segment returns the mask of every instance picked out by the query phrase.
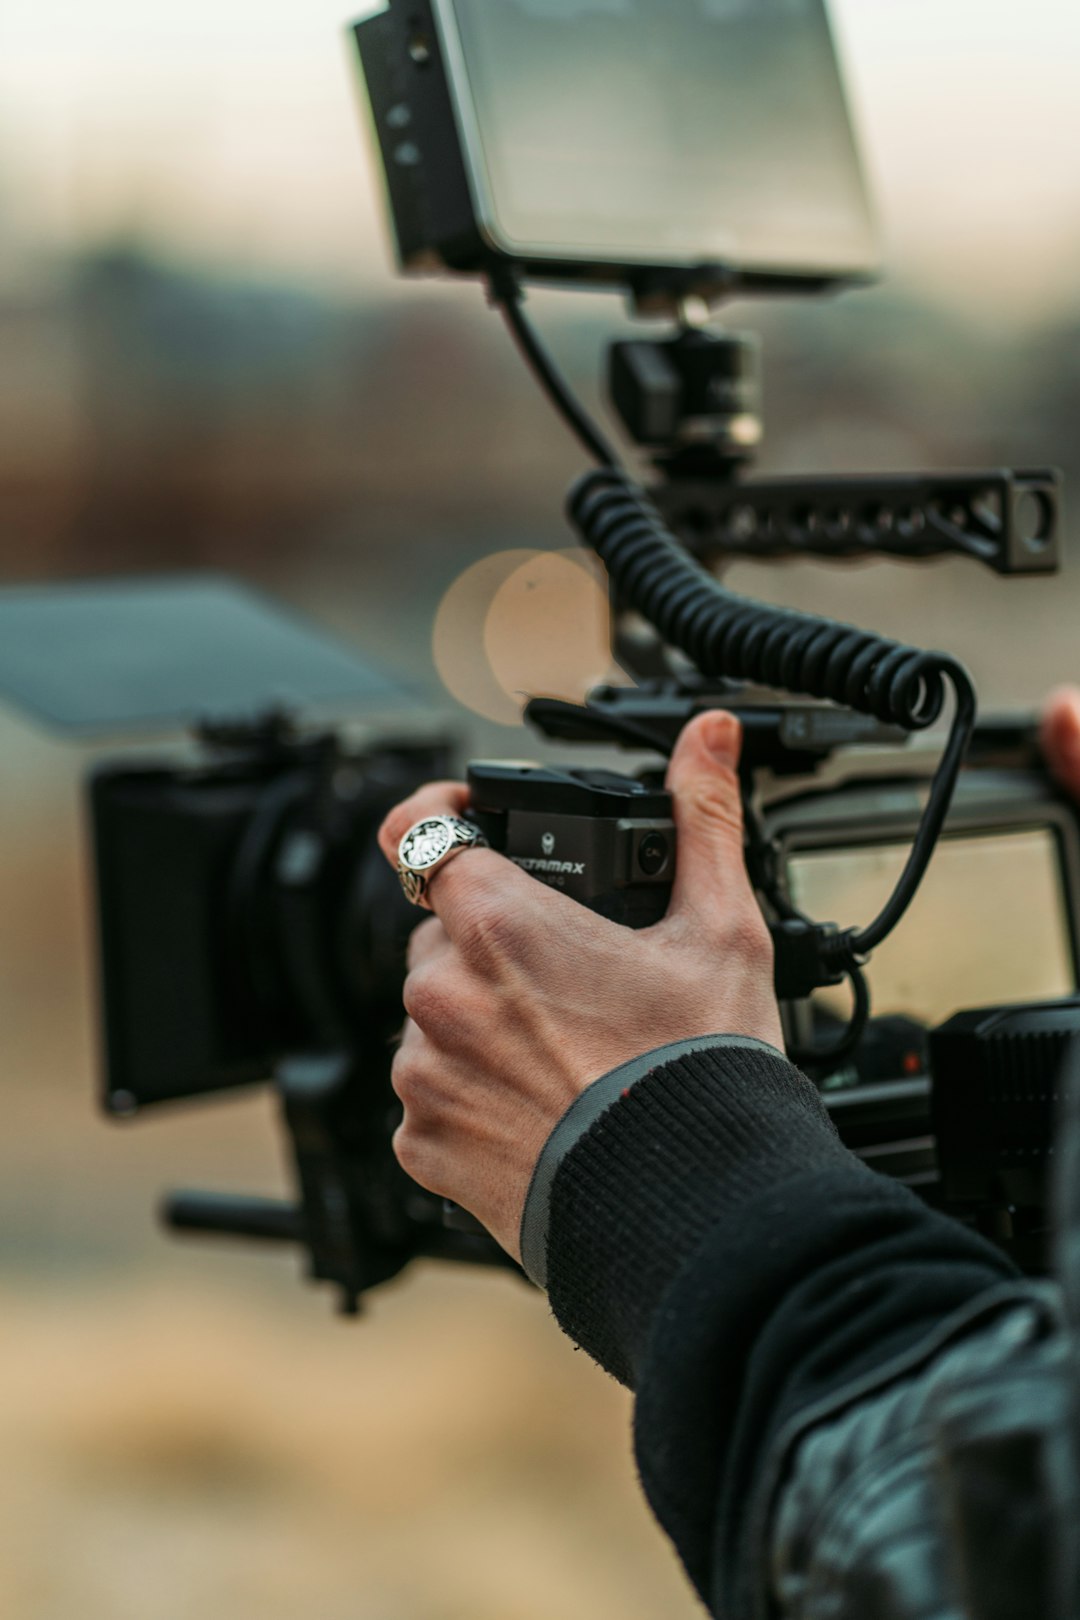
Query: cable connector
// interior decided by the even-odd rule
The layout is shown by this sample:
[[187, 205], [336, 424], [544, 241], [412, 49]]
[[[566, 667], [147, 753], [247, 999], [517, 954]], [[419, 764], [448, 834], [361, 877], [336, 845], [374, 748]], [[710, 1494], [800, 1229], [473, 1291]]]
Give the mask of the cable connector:
[[775, 956], [775, 990], [780, 1001], [805, 999], [816, 989], [841, 985], [846, 977], [846, 969], [842, 962], [842, 943], [846, 938], [835, 924], [817, 924], [801, 919], [790, 919], [771, 924]]

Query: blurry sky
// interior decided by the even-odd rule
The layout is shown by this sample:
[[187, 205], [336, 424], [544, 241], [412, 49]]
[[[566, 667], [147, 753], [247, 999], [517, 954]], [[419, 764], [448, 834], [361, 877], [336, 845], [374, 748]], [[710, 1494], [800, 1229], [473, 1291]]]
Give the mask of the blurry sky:
[[[8, 280], [34, 274], [51, 252], [133, 236], [173, 257], [250, 273], [281, 275], [332, 288], [389, 292], [391, 286], [370, 158], [359, 133], [353, 74], [343, 27], [351, 14], [346, 0], [95, 0], [5, 0], [0, 12], [0, 266]], [[1080, 241], [1080, 2], [1063, 0], [833, 0], [884, 228], [890, 268], [908, 281], [925, 282], [986, 314], [1025, 315], [1072, 292]]]

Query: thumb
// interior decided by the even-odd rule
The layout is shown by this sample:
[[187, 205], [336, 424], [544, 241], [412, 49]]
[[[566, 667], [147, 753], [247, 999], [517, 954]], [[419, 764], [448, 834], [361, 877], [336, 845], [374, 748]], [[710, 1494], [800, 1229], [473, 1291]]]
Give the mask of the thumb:
[[700, 918], [703, 926], [735, 902], [744, 903], [751, 891], [744, 861], [743, 817], [737, 769], [742, 738], [740, 723], [729, 712], [718, 710], [698, 717], [683, 731], [670, 763], [666, 785], [673, 796], [678, 842], [675, 884], [669, 915], [689, 915]]

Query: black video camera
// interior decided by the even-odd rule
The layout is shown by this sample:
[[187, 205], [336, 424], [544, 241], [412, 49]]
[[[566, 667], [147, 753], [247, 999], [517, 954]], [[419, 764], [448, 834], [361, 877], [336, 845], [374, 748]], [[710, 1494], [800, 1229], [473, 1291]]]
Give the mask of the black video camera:
[[[347, 1307], [419, 1256], [503, 1266], [504, 1253], [468, 1221], [407, 1180], [389, 1146], [401, 1115], [389, 1081], [409, 933], [423, 915], [408, 905], [375, 842], [382, 816], [412, 790], [452, 769], [450, 749], [412, 744], [349, 750], [332, 734], [295, 732], [280, 715], [260, 724], [202, 729], [202, 757], [183, 768], [124, 764], [98, 770], [91, 789], [100, 918], [109, 1111], [124, 1118], [146, 1107], [273, 1077], [293, 1150], [297, 1204], [198, 1194], [175, 1194], [166, 1207], [173, 1228], [301, 1244], [313, 1277], [337, 1284]], [[1039, 766], [1031, 726], [1017, 721], [980, 728], [913, 920], [867, 970], [877, 1013], [842, 1060], [829, 1054], [846, 1018], [832, 989], [782, 1003], [788, 1040], [820, 1084], [843, 1138], [871, 1164], [984, 1228], [1033, 1268], [1040, 1266], [1057, 1066], [1080, 1017], [1073, 1000], [1080, 919], [1080, 827]], [[925, 761], [892, 747], [844, 744], [833, 711], [743, 702], [744, 780], [758, 829], [757, 857], [776, 861], [783, 893], [812, 907], [819, 901], [857, 910], [890, 883], [916, 833], [929, 785]], [[677, 853], [670, 801], [657, 774], [474, 763], [469, 772], [473, 817], [491, 844], [532, 875], [624, 926], [646, 927], [665, 913]], [[702, 692], [668, 689], [651, 698], [653, 721], [680, 727], [703, 704]], [[981, 1011], [950, 1018], [958, 961]], [[638, 714], [651, 696], [639, 688], [594, 694], [596, 712], [631, 696]]]
[[[469, 774], [473, 815], [492, 845], [530, 873], [625, 926], [643, 927], [663, 916], [678, 855], [663, 765], [683, 727], [704, 708], [730, 707], [744, 724], [742, 776], [749, 870], [772, 930], [788, 1048], [820, 1085], [845, 1139], [869, 1161], [994, 1235], [1030, 1266], [1041, 1264], [1055, 1082], [1064, 1047], [1079, 1028], [1080, 832], [1040, 766], [1030, 721], [977, 722], [974, 687], [957, 661], [813, 616], [760, 606], [728, 592], [715, 576], [732, 557], [966, 557], [1003, 575], [1052, 575], [1059, 565], [1060, 479], [1050, 470], [757, 480], [746, 473], [761, 432], [757, 342], [705, 329], [711, 306], [733, 293], [811, 292], [865, 280], [875, 259], [867, 202], [823, 0], [709, 6], [702, 0], [629, 0], [624, 6], [537, 0], [393, 0], [355, 29], [402, 268], [479, 276], [550, 399], [598, 466], [570, 495], [569, 520], [611, 579], [614, 650], [631, 684], [598, 690], [581, 706], [535, 699], [526, 718], [549, 739], [633, 750], [633, 771], [474, 764]], [[186, 1193], [167, 1206], [172, 1227], [298, 1243], [348, 1307], [419, 1255], [509, 1265], [485, 1233], [405, 1178], [390, 1149], [399, 1111], [388, 1081], [412, 911], [376, 848], [375, 829], [390, 806], [451, 765], [446, 747], [411, 743], [350, 746], [337, 734], [295, 722], [309, 690], [302, 681], [287, 710], [202, 725], [193, 761], [104, 768], [92, 783], [105, 1015], [107, 1105], [116, 1114], [262, 1079], [277, 1084], [294, 1153], [297, 1199], [287, 1205]], [[643, 490], [561, 376], [524, 312], [524, 280], [624, 288], [637, 312], [674, 319], [667, 338], [616, 344], [608, 371], [610, 398], [628, 438], [651, 462]], [[949, 712], [949, 736], [938, 756], [913, 745]]]

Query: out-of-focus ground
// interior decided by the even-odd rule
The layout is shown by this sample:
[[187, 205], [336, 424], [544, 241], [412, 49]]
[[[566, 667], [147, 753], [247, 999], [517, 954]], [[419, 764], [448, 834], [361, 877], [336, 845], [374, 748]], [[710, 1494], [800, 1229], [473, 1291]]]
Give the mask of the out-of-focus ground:
[[[279, 1193], [285, 1184], [275, 1123], [266, 1097], [173, 1112], [120, 1129], [95, 1114], [94, 956], [79, 778], [97, 754], [36, 735], [18, 716], [0, 711], [0, 1615], [14, 1620], [677, 1620], [700, 1612], [638, 1496], [626, 1399], [555, 1329], [544, 1302], [508, 1278], [424, 1268], [375, 1298], [368, 1318], [344, 1325], [287, 1257], [169, 1242], [155, 1229], [154, 1205], [170, 1184]], [[99, 143], [85, 160], [99, 188], [71, 181], [70, 218], [94, 225], [76, 248], [21, 255], [18, 274], [0, 274], [0, 582], [219, 567], [276, 591], [410, 679], [431, 722], [452, 724], [464, 747], [513, 757], [536, 751], [522, 731], [471, 717], [440, 684], [432, 644], [435, 616], [469, 565], [504, 551], [558, 551], [569, 543], [561, 515], [562, 490], [583, 467], [474, 288], [392, 292], [371, 243], [354, 296], [295, 280], [204, 266], [183, 239], [184, 195], [154, 190], [149, 213], [106, 216], [109, 147]], [[910, 282], [814, 303], [730, 311], [730, 323], [759, 329], [767, 340], [767, 470], [871, 469], [1060, 464], [1080, 499], [1080, 302], [1018, 295], [998, 308], [968, 272], [936, 290]], [[1066, 521], [1068, 563], [1061, 580], [1004, 582], [972, 565], [737, 568], [733, 584], [961, 654], [991, 707], [1032, 705], [1050, 685], [1080, 673], [1080, 574], [1076, 522]], [[529, 686], [529, 668], [550, 671], [554, 620], [566, 627], [577, 609], [511, 617], [485, 646], [477, 613], [441, 620], [440, 638], [468, 662], [496, 647], [523, 660], [500, 668], [504, 688]], [[579, 385], [592, 397], [604, 337], [626, 333], [615, 299], [535, 299], [535, 311]], [[952, 88], [918, 41], [917, 73], [897, 70], [894, 122], [920, 125], [915, 79], [947, 123]], [[177, 114], [178, 150], [205, 140], [206, 165], [216, 184], [214, 122]], [[981, 227], [1007, 233], [1014, 261], [1024, 213], [1004, 196]], [[935, 192], [935, 264], [948, 266], [949, 199]], [[1062, 195], [1059, 240], [1080, 240], [1080, 198]], [[111, 129], [119, 159], [140, 139], [134, 92], [122, 129]], [[248, 23], [228, 82], [245, 82], [258, 31]], [[3, 151], [16, 198], [29, 182], [12, 139]], [[299, 196], [318, 166], [283, 170], [282, 184]], [[571, 675], [578, 688], [605, 671], [591, 651]], [[221, 137], [243, 124], [243, 107], [219, 109]], [[966, 43], [939, 66], [966, 75]], [[116, 36], [117, 83], [135, 82]], [[232, 245], [244, 232], [233, 216], [217, 221]], [[869, 110], [882, 125], [890, 109], [880, 92]], [[318, 240], [304, 243], [306, 260], [319, 258]]]

